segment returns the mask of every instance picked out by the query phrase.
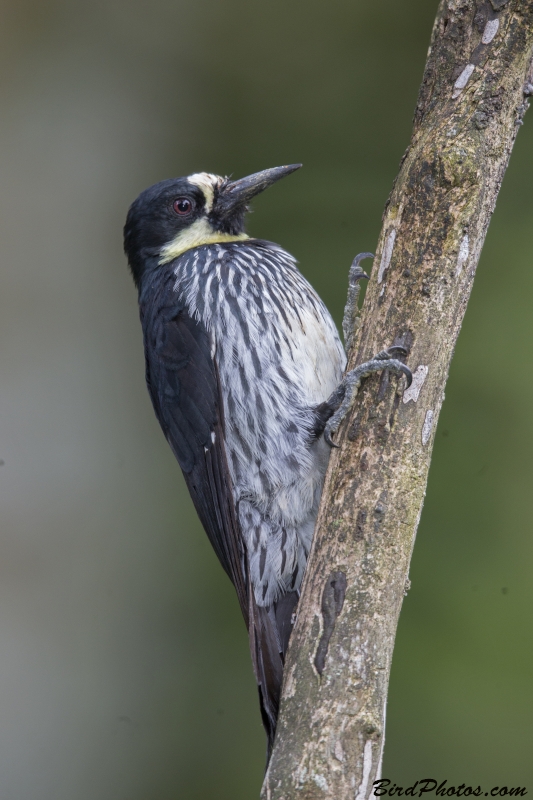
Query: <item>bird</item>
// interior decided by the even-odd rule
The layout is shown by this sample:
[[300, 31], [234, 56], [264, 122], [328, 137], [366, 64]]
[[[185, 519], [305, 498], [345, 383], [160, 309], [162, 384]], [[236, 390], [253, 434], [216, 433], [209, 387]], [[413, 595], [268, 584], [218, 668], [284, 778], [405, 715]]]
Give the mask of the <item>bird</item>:
[[[409, 369], [399, 358], [406, 354], [402, 347], [391, 347], [345, 375], [346, 355], [334, 322], [323, 302], [298, 268], [295, 259], [278, 244], [246, 235], [245, 220], [251, 198], [301, 167], [301, 163], [267, 169], [236, 180], [205, 172], [159, 182], [143, 191], [130, 206], [124, 229], [124, 249], [137, 290], [144, 345], [147, 386], [158, 421], [181, 468], [197, 514], [223, 567], [233, 583], [247, 628], [263, 723], [267, 737], [267, 764], [274, 744], [285, 658], [311, 544], [329, 457], [339, 425], [350, 408], [363, 377], [384, 368], [412, 379]], [[345, 311], [345, 336], [349, 336], [360, 278], [368, 278], [359, 265], [366, 252], [355, 259], [350, 272], [350, 300]]]

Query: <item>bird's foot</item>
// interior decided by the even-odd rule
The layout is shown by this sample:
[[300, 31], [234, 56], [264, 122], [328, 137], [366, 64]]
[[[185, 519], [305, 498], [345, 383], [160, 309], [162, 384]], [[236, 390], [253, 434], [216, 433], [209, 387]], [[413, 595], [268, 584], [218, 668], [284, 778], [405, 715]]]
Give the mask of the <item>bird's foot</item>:
[[[372, 360], [386, 360], [398, 358], [403, 358], [407, 356], [408, 352], [406, 348], [400, 345], [394, 345], [382, 351], [375, 356]], [[409, 381], [409, 386], [411, 381], [409, 380], [409, 376], [404, 372]], [[410, 371], [408, 369], [409, 375], [411, 375]]]
[[400, 346], [392, 346], [386, 350], [382, 351], [369, 361], [359, 365], [346, 374], [342, 382], [328, 400], [331, 405], [338, 405], [337, 409], [325, 425], [324, 434], [325, 441], [332, 447], [338, 447], [331, 437], [337, 433], [341, 423], [352, 407], [360, 386], [362, 379], [375, 372], [389, 370], [399, 375], [404, 374], [407, 380], [407, 387], [412, 383], [412, 374], [408, 367], [395, 356], [404, 357], [407, 353], [406, 349]]
[[356, 325], [356, 320], [359, 312], [358, 305], [358, 298], [361, 288], [359, 282], [362, 279], [369, 279], [369, 277], [361, 268], [360, 263], [363, 259], [375, 257], [370, 253], [360, 253], [354, 259], [350, 268], [349, 275], [349, 283], [347, 301], [345, 307], [342, 325], [346, 350], [348, 351], [351, 345], [354, 332]]

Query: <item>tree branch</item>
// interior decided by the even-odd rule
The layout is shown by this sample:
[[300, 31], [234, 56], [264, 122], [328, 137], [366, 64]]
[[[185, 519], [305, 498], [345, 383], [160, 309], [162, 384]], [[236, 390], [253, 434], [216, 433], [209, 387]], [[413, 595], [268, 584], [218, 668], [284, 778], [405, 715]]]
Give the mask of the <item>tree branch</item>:
[[385, 374], [367, 379], [351, 416], [340, 431], [341, 448], [332, 453], [313, 544], [286, 663], [282, 703], [275, 746], [261, 795], [266, 800], [367, 799], [379, 774], [383, 750], [387, 689], [398, 617], [408, 582], [409, 564], [424, 497], [433, 442], [449, 366], [466, 307], [480, 253], [515, 138], [533, 88], [533, 0], [441, 0], [415, 114], [413, 135], [385, 210], [374, 269], [349, 360], [351, 368], [390, 344], [402, 344], [410, 350], [408, 361], [414, 373], [413, 385], [403, 394], [404, 380]]

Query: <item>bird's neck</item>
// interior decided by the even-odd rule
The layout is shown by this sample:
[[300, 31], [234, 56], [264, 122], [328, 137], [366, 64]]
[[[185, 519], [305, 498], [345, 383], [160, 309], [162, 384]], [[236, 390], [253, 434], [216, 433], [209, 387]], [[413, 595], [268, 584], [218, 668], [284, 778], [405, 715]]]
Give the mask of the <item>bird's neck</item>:
[[161, 249], [159, 261], [160, 265], [170, 262], [188, 250], [202, 245], [241, 241], [248, 239], [248, 235], [244, 233], [236, 234], [235, 235], [221, 232], [213, 229], [207, 219], [200, 219], [184, 230], [179, 232], [174, 239], [169, 242]]

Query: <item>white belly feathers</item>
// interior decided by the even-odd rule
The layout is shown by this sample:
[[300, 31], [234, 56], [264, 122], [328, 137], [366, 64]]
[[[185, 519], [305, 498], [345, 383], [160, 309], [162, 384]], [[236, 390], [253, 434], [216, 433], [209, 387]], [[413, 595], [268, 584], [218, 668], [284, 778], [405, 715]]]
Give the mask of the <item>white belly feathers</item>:
[[294, 259], [277, 245], [253, 240], [230, 244], [212, 244], [183, 255], [176, 263], [176, 290], [185, 295], [189, 309], [209, 330], [220, 377], [224, 402], [226, 450], [233, 483], [233, 492], [250, 563], [250, 575], [258, 604], [270, 606], [284, 592], [299, 589], [311, 542], [329, 451], [323, 440], [313, 441], [311, 434], [314, 421], [313, 407], [326, 400], [342, 379], [346, 356], [328, 310], [296, 267]]

